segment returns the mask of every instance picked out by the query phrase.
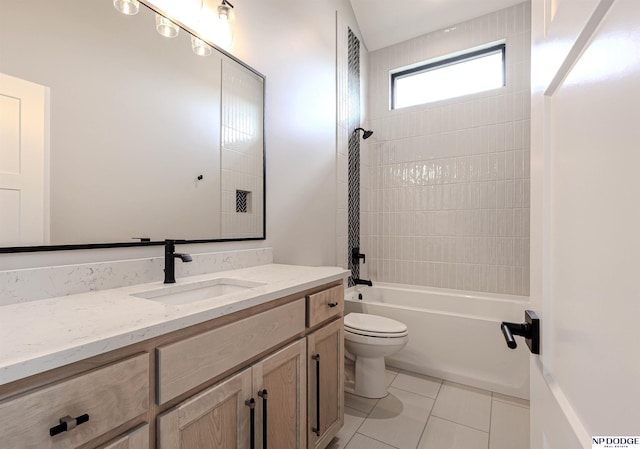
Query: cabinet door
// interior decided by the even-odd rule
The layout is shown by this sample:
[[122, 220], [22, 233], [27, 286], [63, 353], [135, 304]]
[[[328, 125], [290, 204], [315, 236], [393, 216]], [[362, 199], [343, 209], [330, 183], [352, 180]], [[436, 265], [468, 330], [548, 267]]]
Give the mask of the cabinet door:
[[249, 449], [250, 410], [245, 401], [251, 399], [251, 369], [249, 368], [187, 400], [169, 411], [158, 418], [158, 449], [197, 449], [206, 448]]
[[[257, 402], [256, 411], [256, 448], [263, 449], [306, 449], [305, 425], [306, 421], [306, 387], [307, 373], [305, 340], [301, 339], [279, 351], [253, 366], [253, 385], [254, 396]], [[264, 439], [264, 429], [265, 403], [267, 420], [266, 431], [266, 445]], [[266, 390], [266, 396], [262, 393]]]
[[149, 427], [147, 423], [143, 425], [106, 445], [101, 449], [149, 449]]
[[309, 449], [326, 447], [344, 423], [344, 349], [343, 344], [344, 334], [342, 317], [340, 319], [332, 322], [307, 336], [308, 384], [308, 394], [309, 400], [308, 415], [309, 419], [307, 431]]

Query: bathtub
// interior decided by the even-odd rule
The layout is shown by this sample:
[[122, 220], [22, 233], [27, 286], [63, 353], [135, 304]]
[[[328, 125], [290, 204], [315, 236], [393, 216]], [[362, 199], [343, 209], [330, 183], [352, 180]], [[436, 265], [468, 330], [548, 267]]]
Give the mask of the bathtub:
[[528, 304], [528, 297], [428, 288], [376, 282], [373, 287], [359, 286], [347, 290], [345, 294], [345, 314], [352, 312], [369, 313], [401, 321], [408, 326], [409, 342], [403, 350], [386, 360], [387, 365], [439, 378], [525, 399], [529, 398], [529, 351], [522, 337], [517, 337], [518, 346], [514, 351], [507, 347], [499, 326], [502, 321], [524, 322], [524, 311]]

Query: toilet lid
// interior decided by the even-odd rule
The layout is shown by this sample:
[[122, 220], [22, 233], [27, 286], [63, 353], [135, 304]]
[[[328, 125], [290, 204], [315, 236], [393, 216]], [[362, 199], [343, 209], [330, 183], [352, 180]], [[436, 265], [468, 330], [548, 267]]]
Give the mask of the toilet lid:
[[349, 313], [344, 318], [344, 325], [346, 330], [352, 330], [356, 333], [374, 335], [405, 334], [407, 331], [407, 326], [403, 323], [384, 317], [374, 315], [358, 313]]

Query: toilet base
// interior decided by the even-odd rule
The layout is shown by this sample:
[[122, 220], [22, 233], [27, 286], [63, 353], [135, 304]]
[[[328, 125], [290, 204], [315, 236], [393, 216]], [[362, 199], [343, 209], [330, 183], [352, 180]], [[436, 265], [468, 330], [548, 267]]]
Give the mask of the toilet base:
[[385, 376], [385, 362], [384, 357], [371, 358], [356, 356], [355, 371], [355, 383], [353, 393], [357, 395], [369, 398], [377, 399], [385, 397], [388, 393]]

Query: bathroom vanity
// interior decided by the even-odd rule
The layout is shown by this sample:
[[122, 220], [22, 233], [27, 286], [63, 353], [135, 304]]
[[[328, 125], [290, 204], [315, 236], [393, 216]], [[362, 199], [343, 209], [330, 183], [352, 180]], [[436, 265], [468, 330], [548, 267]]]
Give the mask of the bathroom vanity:
[[349, 273], [341, 268], [265, 265], [186, 278], [169, 287], [160, 283], [139, 285], [0, 307], [0, 322], [16, 336], [0, 346], [0, 423], [4, 430], [2, 445], [13, 448], [37, 448], [183, 449], [204, 447], [205, 442], [221, 448], [324, 448], [344, 423], [343, 374], [343, 278]]

